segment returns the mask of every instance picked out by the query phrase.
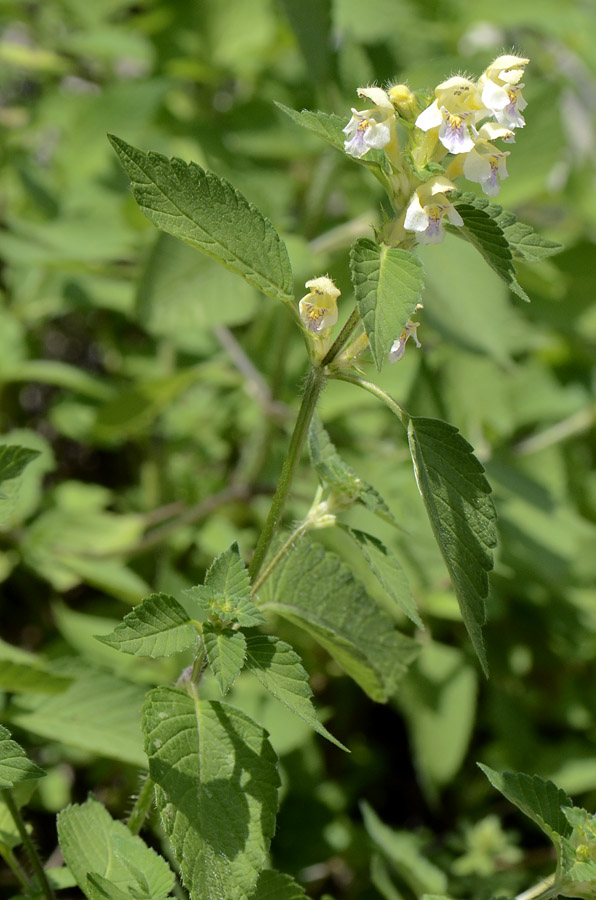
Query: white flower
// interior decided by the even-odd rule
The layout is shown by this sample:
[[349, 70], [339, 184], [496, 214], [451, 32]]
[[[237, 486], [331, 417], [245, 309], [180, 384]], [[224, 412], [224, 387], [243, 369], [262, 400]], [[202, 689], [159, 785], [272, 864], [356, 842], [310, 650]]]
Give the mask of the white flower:
[[478, 138], [475, 146], [465, 157], [463, 163], [463, 173], [469, 180], [480, 184], [484, 193], [490, 196], [496, 196], [500, 190], [499, 180], [508, 177], [506, 166], [506, 161], [509, 151], [501, 151], [490, 143], [490, 139], [501, 138], [506, 141], [511, 141], [514, 137], [512, 131], [504, 126], [491, 122], [483, 125], [479, 131]]
[[341, 293], [332, 280], [325, 275], [306, 282], [305, 287], [310, 288], [310, 292], [299, 301], [299, 312], [302, 320], [307, 330], [317, 335], [335, 325], [338, 319], [337, 300]]
[[411, 336], [415, 342], [417, 348], [421, 348], [421, 344], [417, 336], [417, 329], [421, 323], [409, 321], [403, 329], [399, 338], [392, 345], [388, 354], [388, 361], [392, 364], [400, 360], [404, 354], [406, 343]]
[[521, 93], [524, 84], [520, 82], [529, 59], [519, 57], [512, 55], [505, 55], [496, 59], [485, 71], [478, 81], [483, 105], [494, 115], [497, 122], [509, 128], [522, 127], [526, 124], [521, 112], [528, 105]]
[[449, 152], [456, 154], [469, 152], [474, 146], [476, 133], [475, 124], [484, 112], [480, 95], [474, 83], [460, 76], [454, 76], [437, 86], [435, 90], [436, 100], [420, 114], [416, 120], [416, 126], [425, 131], [439, 127], [438, 139]]
[[405, 230], [416, 232], [419, 243], [424, 244], [441, 242], [444, 236], [444, 228], [443, 219], [445, 214], [452, 225], [460, 226], [464, 224], [461, 216], [448, 199], [448, 194], [457, 190], [456, 186], [444, 176], [436, 176], [418, 188], [413, 195], [407, 208], [404, 223]]
[[379, 87], [358, 88], [358, 95], [362, 98], [367, 98], [373, 102], [375, 108], [359, 111], [352, 107], [352, 117], [347, 125], [343, 130], [348, 139], [344, 142], [344, 147], [347, 153], [357, 158], [361, 158], [371, 149], [382, 149], [388, 145], [391, 140], [393, 131], [395, 127], [395, 109], [387, 93]]

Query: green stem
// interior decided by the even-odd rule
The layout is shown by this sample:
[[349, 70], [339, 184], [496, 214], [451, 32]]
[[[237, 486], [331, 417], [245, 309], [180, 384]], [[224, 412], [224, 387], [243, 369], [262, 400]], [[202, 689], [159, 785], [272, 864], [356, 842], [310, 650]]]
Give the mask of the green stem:
[[353, 332], [360, 321], [360, 314], [358, 306], [355, 306], [349, 318], [346, 322], [338, 336], [321, 362], [321, 366], [326, 366], [337, 356]]
[[330, 377], [358, 385], [383, 401], [400, 420], [406, 429], [408, 425], [409, 417], [406, 411], [388, 394], [374, 383], [370, 382], [363, 378], [354, 374], [345, 372], [347, 373], [335, 373]]
[[48, 881], [40, 859], [27, 831], [26, 827], [19, 810], [9, 790], [2, 791], [2, 793], [8, 809], [14, 821], [26, 852], [39, 882], [42, 893], [46, 900], [55, 900], [54, 894]]
[[306, 521], [302, 521], [290, 534], [286, 540], [270, 561], [257, 579], [253, 583], [251, 592], [254, 597], [265, 581], [266, 581], [297, 539], [307, 530], [307, 526]]
[[309, 374], [302, 401], [276, 492], [273, 498], [270, 510], [256, 547], [249, 569], [249, 575], [254, 581], [260, 570], [282, 515], [296, 469], [300, 460], [308, 429], [321, 391], [325, 381], [325, 375], [322, 368], [313, 368]]
[[6, 847], [0, 850], [0, 855], [5, 861], [15, 876], [23, 891], [27, 894], [31, 887], [20, 867], [16, 856], [10, 848]]
[[151, 809], [154, 797], [154, 783], [150, 777], [147, 775], [140, 790], [128, 819], [127, 826], [132, 834], [138, 835], [143, 825], [144, 821]]
[[555, 884], [555, 873], [548, 876], [538, 883], [529, 889], [517, 895], [515, 900], [548, 900], [557, 896], [560, 887]]

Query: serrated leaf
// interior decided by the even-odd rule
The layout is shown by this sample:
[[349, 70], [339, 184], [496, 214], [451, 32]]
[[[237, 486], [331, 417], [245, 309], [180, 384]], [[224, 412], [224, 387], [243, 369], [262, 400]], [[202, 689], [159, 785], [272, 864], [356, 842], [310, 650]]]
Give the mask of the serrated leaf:
[[199, 608], [217, 617], [222, 624], [227, 625], [237, 623], [243, 627], [251, 627], [265, 623], [264, 618], [251, 599], [251, 587], [247, 570], [239, 554], [238, 544], [234, 543], [225, 551], [216, 557], [206, 574], [205, 585], [192, 588], [184, 592]]
[[[91, 796], [84, 804], [68, 806], [59, 813], [57, 820], [58, 837], [64, 860], [82, 891], [93, 900], [100, 898], [120, 899], [122, 894], [129, 898], [142, 896], [148, 900], [163, 900], [171, 891], [174, 881], [174, 876], [165, 860], [145, 844], [141, 838], [132, 834], [124, 824], [113, 819], [103, 805]], [[139, 893], [139, 873], [142, 873], [143, 893]], [[88, 878], [90, 874], [100, 877], [91, 880], [91, 889]], [[115, 890], [108, 892], [111, 885]]]
[[400, 681], [419, 651], [419, 645], [396, 629], [393, 621], [366, 592], [350, 571], [336, 555], [325, 551], [321, 546], [303, 538], [285, 557], [259, 591], [261, 608], [273, 610], [307, 631], [323, 646], [372, 699], [383, 703], [396, 691]]
[[527, 816], [532, 819], [545, 834], [557, 844], [559, 836], [567, 837], [571, 834], [572, 828], [561, 808], [572, 806], [572, 802], [565, 792], [550, 781], [545, 780], [536, 775], [532, 776], [522, 773], [505, 772], [500, 773], [485, 765], [478, 763], [480, 768], [494, 787]]
[[333, 488], [337, 493], [344, 494], [360, 503], [385, 521], [393, 525], [398, 525], [388, 506], [378, 492], [370, 485], [356, 475], [340, 456], [316, 414], [311, 421], [307, 439], [310, 459], [323, 485]]
[[40, 664], [30, 664], [22, 662], [17, 662], [9, 659], [0, 661], [0, 691], [23, 693], [56, 694], [60, 693], [68, 687], [72, 679], [53, 673]]
[[16, 445], [12, 445], [0, 444], [0, 484], [5, 481], [18, 477], [23, 471], [29, 462], [41, 454], [38, 450], [31, 449]]
[[192, 647], [197, 642], [197, 632], [184, 608], [170, 595], [161, 593], [151, 595], [124, 617], [123, 622], [107, 635], [96, 635], [97, 640], [124, 652], [138, 656], [155, 658], [168, 656]]
[[459, 197], [458, 201], [475, 207], [486, 212], [500, 227], [510, 247], [516, 255], [530, 262], [537, 262], [543, 259], [559, 253], [564, 248], [561, 244], [547, 239], [535, 232], [533, 228], [525, 223], [519, 222], [514, 214], [504, 209], [498, 204], [493, 203], [482, 197], [478, 197], [471, 193], [464, 193]]
[[264, 861], [274, 829], [278, 801], [277, 792], [279, 784], [275, 755], [264, 730], [241, 711], [219, 702], [200, 700], [172, 687], [159, 687], [148, 694], [144, 708], [143, 729], [151, 776], [156, 785], [156, 799], [164, 828], [170, 840], [191, 900], [245, 900], [254, 886]]
[[372, 841], [395, 871], [411, 889], [417, 897], [426, 892], [441, 893], [447, 889], [448, 881], [446, 874], [422, 854], [420, 837], [413, 833], [394, 830], [383, 823], [367, 803], [363, 801], [361, 808], [365, 827]]
[[524, 300], [529, 302], [529, 298], [517, 280], [511, 251], [506, 237], [497, 221], [485, 211], [477, 206], [457, 200], [454, 205], [464, 221], [464, 225], [458, 228], [457, 232], [461, 234], [476, 247], [489, 265], [514, 293]]
[[46, 773], [29, 759], [18, 743], [11, 739], [10, 732], [0, 724], [0, 790], [10, 789], [20, 782], [44, 777]]
[[58, 695], [41, 697], [20, 695], [11, 708], [11, 721], [34, 734], [86, 751], [143, 767], [147, 766], [143, 750], [140, 731], [140, 712], [145, 693], [145, 689], [86, 664], [84, 672], [76, 676], [67, 689]]
[[399, 248], [391, 248], [368, 239], [360, 239], [353, 246], [350, 253], [351, 277], [362, 321], [368, 336], [376, 367], [380, 371], [393, 342], [397, 340], [420, 300], [423, 287], [423, 270], [419, 259], [410, 252]]
[[158, 153], [142, 151], [129, 145], [120, 138], [110, 135], [110, 140], [130, 178], [134, 196], [144, 214], [159, 228], [185, 241], [218, 261], [264, 293], [287, 303], [294, 304], [292, 271], [286, 247], [271, 223], [226, 180], [205, 171], [195, 163], [187, 163], [177, 158], [169, 159]]
[[299, 656], [290, 645], [271, 635], [256, 635], [247, 637], [246, 652], [246, 668], [254, 674], [265, 688], [277, 699], [320, 734], [342, 749], [347, 750], [318, 720], [311, 700], [312, 694], [308, 681], [308, 675], [302, 664]]
[[416, 607], [408, 580], [398, 560], [378, 538], [362, 531], [346, 527], [345, 531], [352, 538], [359, 548], [370, 566], [372, 572], [387, 596], [395, 605], [398, 610], [406, 615], [420, 628], [425, 628]]
[[250, 900], [307, 900], [307, 896], [302, 888], [288, 875], [272, 870], [264, 870], [260, 875], [255, 892], [251, 895]]
[[488, 594], [488, 572], [493, 566], [492, 548], [496, 545], [495, 512], [490, 496], [491, 488], [484, 475], [484, 469], [473, 453], [473, 449], [455, 427], [439, 420], [411, 417], [408, 423], [408, 439], [418, 487], [424, 501], [435, 537], [447, 565], [465, 624], [483, 669], [487, 674], [487, 664], [481, 631], [486, 619], [485, 600]]
[[227, 693], [243, 666], [246, 652], [246, 639], [242, 632], [229, 629], [220, 630], [207, 623], [203, 627], [203, 639], [209, 666], [223, 694]]

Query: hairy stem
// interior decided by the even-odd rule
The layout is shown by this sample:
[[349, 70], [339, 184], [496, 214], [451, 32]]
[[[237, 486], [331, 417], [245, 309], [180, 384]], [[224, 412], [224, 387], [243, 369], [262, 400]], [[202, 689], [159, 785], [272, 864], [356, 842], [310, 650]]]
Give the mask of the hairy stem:
[[54, 900], [54, 894], [48, 881], [40, 859], [27, 831], [26, 827], [19, 810], [10, 791], [5, 789], [2, 793], [7, 806], [16, 826], [23, 845], [39, 883], [43, 896], [48, 900]]
[[253, 581], [258, 575], [282, 515], [294, 475], [299, 462], [308, 430], [316, 405], [317, 401], [325, 380], [325, 375], [322, 368], [313, 368], [309, 374], [298, 415], [276, 492], [273, 498], [270, 510], [256, 547], [249, 569], [249, 575]]
[[146, 818], [150, 811], [153, 803], [154, 795], [154, 783], [148, 775], [144, 780], [132, 810], [128, 819], [127, 826], [132, 834], [137, 835], [140, 831]]
[[360, 321], [360, 313], [358, 307], [355, 306], [350, 316], [329, 350], [323, 359], [321, 365], [326, 366], [336, 357], [350, 337]]

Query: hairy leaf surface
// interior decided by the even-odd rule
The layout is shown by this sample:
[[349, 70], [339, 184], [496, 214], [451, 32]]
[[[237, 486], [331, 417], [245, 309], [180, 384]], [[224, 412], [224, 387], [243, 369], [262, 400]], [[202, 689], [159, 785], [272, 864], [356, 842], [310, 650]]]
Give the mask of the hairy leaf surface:
[[250, 627], [264, 623], [264, 618], [251, 599], [251, 587], [247, 570], [239, 554], [238, 544], [234, 543], [225, 551], [216, 557], [205, 576], [205, 584], [194, 587], [184, 592], [198, 608], [218, 618], [223, 625], [237, 623], [243, 627]]
[[59, 842], [66, 863], [82, 891], [93, 900], [100, 898], [141, 897], [145, 900], [161, 900], [169, 894], [173, 886], [174, 876], [165, 860], [145, 844], [141, 838], [132, 834], [123, 822], [115, 821], [100, 802], [92, 796], [83, 804], [67, 806], [58, 816], [57, 822]]
[[265, 688], [275, 697], [316, 731], [341, 748], [346, 749], [318, 720], [311, 700], [312, 694], [308, 681], [308, 675], [302, 664], [299, 656], [290, 645], [271, 635], [254, 635], [247, 637], [246, 668], [254, 674]]
[[416, 642], [397, 631], [393, 621], [365, 591], [349, 570], [335, 554], [327, 552], [319, 545], [303, 539], [282, 561], [260, 590], [261, 608], [272, 609], [312, 634], [372, 699], [384, 703], [394, 691], [420, 649]]
[[133, 655], [152, 658], [165, 657], [192, 647], [197, 641], [197, 632], [184, 608], [170, 595], [161, 593], [151, 595], [124, 617], [123, 621], [109, 634], [101, 636], [97, 635], [97, 639], [103, 643]]
[[183, 691], [170, 687], [159, 687], [148, 694], [144, 708], [143, 729], [151, 776], [156, 785], [156, 799], [164, 828], [170, 840], [186, 886], [193, 900], [245, 900], [256, 883], [273, 834], [278, 801], [277, 792], [279, 784], [275, 755], [264, 730], [241, 711], [219, 702], [194, 699]]
[[545, 780], [536, 775], [532, 776], [522, 773], [504, 772], [500, 773], [485, 765], [478, 763], [479, 766], [493, 786], [539, 826], [541, 830], [557, 843], [556, 838], [560, 836], [566, 837], [570, 835], [572, 828], [561, 808], [573, 806], [572, 801], [565, 792], [550, 781]]
[[414, 312], [416, 305], [420, 300], [423, 287], [423, 273], [421, 261], [409, 251], [380, 245], [369, 239], [360, 239], [353, 245], [350, 255], [351, 276], [360, 313], [370, 344], [377, 369], [380, 371], [393, 342], [399, 338], [402, 330]]
[[488, 594], [488, 572], [493, 566], [492, 548], [496, 545], [495, 512], [490, 495], [491, 488], [484, 475], [483, 467], [473, 454], [473, 449], [455, 427], [439, 420], [415, 417], [408, 420], [408, 438], [418, 486], [424, 501], [435, 536], [448, 568], [466, 627], [484, 671], [488, 671], [481, 630], [486, 620], [485, 599]]
[[156, 226], [198, 248], [244, 278], [261, 292], [286, 302], [293, 303], [293, 284], [291, 267], [286, 247], [271, 223], [226, 180], [205, 171], [195, 163], [187, 163], [177, 158], [170, 159], [158, 153], [142, 151], [111, 135], [110, 140], [130, 179], [134, 196], [142, 211]]
[[228, 628], [223, 630], [217, 629], [208, 623], [203, 626], [203, 638], [209, 666], [223, 694], [227, 693], [243, 666], [246, 652], [246, 639], [242, 632]]

